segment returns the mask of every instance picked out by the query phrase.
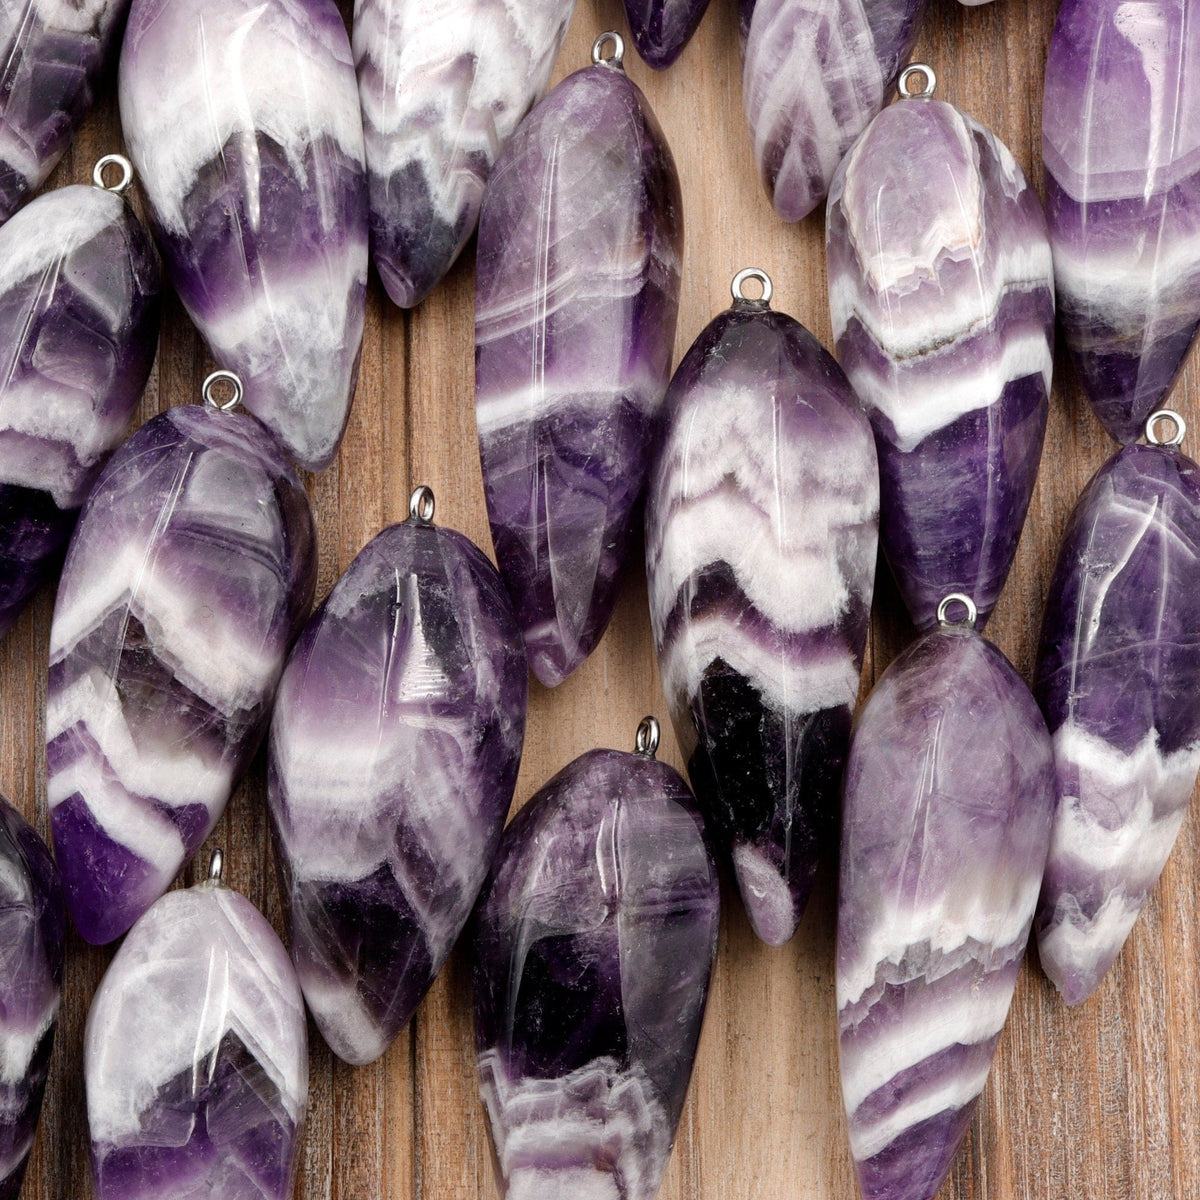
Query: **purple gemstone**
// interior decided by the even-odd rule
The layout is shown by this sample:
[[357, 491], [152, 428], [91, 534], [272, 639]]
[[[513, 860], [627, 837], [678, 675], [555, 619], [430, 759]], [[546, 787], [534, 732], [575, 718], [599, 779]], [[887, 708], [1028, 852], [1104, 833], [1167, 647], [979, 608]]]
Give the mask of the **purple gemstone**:
[[666, 69], [674, 63], [695, 32], [709, 5], [710, 0], [624, 0], [625, 11], [635, 46], [643, 61], [656, 70]]
[[1091, 403], [1105, 428], [1122, 444], [1137, 439], [1145, 421], [1171, 391], [1200, 329], [1200, 26], [1192, 0], [1063, 0], [1049, 49], [1043, 112], [1043, 149], [1047, 207], [1063, 331]]
[[44, 842], [13, 807], [0, 796], [0, 1200], [17, 1200], [35, 1135], [52, 1050], [62, 982], [65, 924], [62, 888], [57, 869]]
[[337, 451], [353, 397], [363, 332], [368, 251], [368, 211], [362, 123], [348, 36], [333, 0], [294, 0], [265, 4], [258, 0], [207, 0], [202, 4], [164, 0], [133, 0], [121, 58], [120, 93], [122, 126], [151, 211], [155, 233], [179, 295], [218, 362], [244, 380], [247, 407], [272, 431], [299, 465], [316, 471], [328, 466]]
[[119, 194], [77, 184], [42, 195], [0, 228], [0, 338], [8, 365], [0, 380], [0, 636], [11, 626], [41, 582], [58, 567], [80, 507], [108, 456], [125, 435], [148, 378], [157, 345], [159, 317], [159, 273], [148, 235]]
[[1116, 958], [1161, 870], [1179, 831], [1200, 765], [1200, 467], [1172, 448], [1133, 444], [1102, 466], [1079, 500], [1066, 533], [1051, 586], [1043, 625], [1036, 690], [1054, 738], [1059, 804], [1037, 918], [1041, 964], [1070, 1005], [1086, 1000]]
[[164, 896], [137, 922], [116, 954], [93, 1000], [85, 1034], [84, 1069], [96, 1200], [211, 1197], [223, 1200], [287, 1200], [292, 1194], [309, 1084], [303, 999], [286, 950], [262, 915], [240, 894], [210, 883]]
[[672, 156], [643, 95], [618, 65], [594, 65], [563, 80], [521, 124], [498, 159], [484, 199], [480, 222], [476, 311], [476, 400], [485, 491], [497, 561], [525, 637], [533, 672], [548, 687], [563, 681], [594, 648], [609, 622], [625, 566], [637, 542], [640, 502], [654, 445], [659, 407], [668, 381], [678, 305], [683, 238], [681, 196]]
[[950, 1169], [984, 1085], [1011, 1000], [1034, 912], [1050, 835], [1054, 785], [1051, 741], [1040, 713], [1025, 684], [997, 649], [967, 627], [940, 627], [925, 634], [887, 669], [858, 715], [846, 768], [837, 948], [837, 982], [841, 1076], [851, 1147], [864, 1200], [932, 1200]]
[[650, 757], [597, 749], [573, 761], [532, 798], [506, 830], [478, 916], [475, 982], [476, 1037], [482, 1097], [488, 1112], [502, 1191], [507, 1200], [562, 1200], [573, 1197], [607, 1200], [653, 1200], [665, 1171], [693, 1065], [716, 946], [718, 923], [718, 877], [695, 803], [679, 775]]
[[518, 628], [496, 570], [470, 540], [417, 518], [379, 533], [360, 553], [300, 637], [280, 683], [271, 730], [269, 795], [291, 915], [292, 953], [310, 1011], [337, 1056], [355, 1065], [370, 1062], [384, 1052], [416, 1009], [460, 934], [488, 872], [512, 798], [523, 742], [528, 669]]
[[752, 925], [768, 944], [789, 940], [804, 910], [819, 858], [834, 839], [838, 792], [859, 683], [876, 566], [879, 481], [871, 429], [839, 366], [799, 322], [760, 303], [739, 301], [703, 330], [674, 375], [665, 404], [666, 437], [648, 489], [646, 542], [651, 614], [666, 694], [693, 784], [731, 860]]
[[824, 200], [837, 166], [861, 132], [879, 112], [919, 32], [926, 0], [740, 0], [744, 105], [760, 176], [780, 218], [798, 222]]
[[910, 98], [888, 108], [874, 120], [839, 168], [829, 196], [827, 230], [830, 306], [839, 359], [872, 420], [878, 446], [881, 483], [881, 541], [906, 603], [917, 628], [932, 627], [940, 599], [953, 591], [974, 599], [981, 628], [993, 609], [1013, 561], [1034, 486], [1046, 425], [1053, 356], [1054, 292], [1051, 254], [1039, 200], [1009, 151], [991, 133], [948, 103]]
[[316, 579], [313, 519], [303, 488], [275, 442], [257, 420], [194, 405], [166, 411], [143, 426], [108, 462], [84, 508], [67, 555], [52, 625], [46, 719], [48, 796], [55, 848], [73, 921], [86, 940], [101, 944], [121, 935], [161, 895], [215, 825], [262, 737], [288, 647], [308, 612]]
[[0, 7], [0, 140], [0, 222], [8, 218], [35, 193], [53, 170], [93, 101], [97, 79], [116, 51], [117, 35], [130, 0], [6, 0]]
[[547, 84], [576, 3], [571, 0], [356, 0], [353, 37], [365, 134], [371, 210], [371, 247], [376, 268], [392, 301], [407, 309], [421, 302], [449, 270], [475, 229], [485, 185], [498, 152]]

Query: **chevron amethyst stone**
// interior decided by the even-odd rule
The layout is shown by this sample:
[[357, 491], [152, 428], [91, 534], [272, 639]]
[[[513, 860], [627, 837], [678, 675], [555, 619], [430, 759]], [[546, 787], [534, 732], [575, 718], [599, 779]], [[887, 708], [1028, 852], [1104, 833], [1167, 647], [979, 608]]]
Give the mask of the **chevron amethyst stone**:
[[312, 514], [300, 481], [267, 431], [250, 416], [185, 405], [152, 418], [112, 457], [89, 497], [68, 551], [51, 631], [46, 720], [48, 797], [54, 843], [72, 918], [86, 940], [100, 944], [120, 936], [161, 895], [213, 828], [262, 737], [288, 647], [308, 612], [316, 579]]
[[405, 309], [419, 304], [448, 271], [475, 230], [485, 186], [499, 150], [547, 84], [575, 5], [573, 0], [356, 0], [353, 33], [369, 176], [371, 247], [376, 268], [391, 299]]
[[362, 122], [348, 37], [334, 0], [207, 0], [203, 5], [171, 0], [133, 0], [120, 62], [121, 123], [151, 211], [153, 226], [177, 292], [219, 363], [243, 378], [246, 406], [272, 431], [299, 466], [318, 471], [333, 461], [354, 395], [363, 330], [368, 252], [368, 212]]
[[45, 843], [9, 802], [0, 795], [0, 1200], [17, 1200], [34, 1139], [50, 1062], [62, 984], [65, 925], [65, 915], [60, 877]]
[[656, 437], [658, 411], [667, 385], [678, 309], [683, 232], [681, 198], [673, 159], [642, 92], [625, 76], [618, 57], [577, 72], [558, 85], [523, 122], [499, 157], [485, 196], [480, 223], [476, 309], [476, 400], [483, 478], [497, 561], [526, 640], [532, 670], [547, 687], [560, 683], [590, 654], [608, 625], [625, 568], [638, 539], [639, 507]]
[[15, 621], [36, 589], [57, 568], [84, 499], [108, 456], [124, 436], [144, 389], [156, 352], [159, 318], [159, 273], [148, 235], [120, 196], [102, 188], [74, 185], [41, 196], [0, 228], [0, 340], [8, 364], [0, 379], [0, 636]]
[[975, 601], [981, 628], [994, 607], [1013, 561], [1035, 482], [1046, 425], [1053, 356], [1054, 296], [1052, 260], [1040, 201], [1009, 151], [987, 130], [949, 104], [927, 99], [906, 99], [881, 112], [855, 145], [836, 175], [828, 202], [827, 239], [830, 308], [839, 359], [870, 416], [878, 446], [881, 483], [881, 542], [917, 628], [933, 626], [938, 602], [949, 592], [965, 593]]
[[861, 132], [879, 112], [919, 32], [927, 0], [740, 0], [743, 100], [759, 174], [778, 215], [786, 221], [799, 221], [824, 201], [836, 168]]
[[272, 927], [246, 898], [211, 882], [164, 896], [136, 923], [116, 954], [95, 995], [86, 1025], [84, 1063], [95, 1200], [147, 1200], [151, 1198], [218, 1197], [222, 1200], [288, 1200], [293, 1194], [301, 1128], [307, 1107], [308, 1069], [304, 1004], [292, 965]]
[[370, 1062], [384, 1052], [416, 1009], [466, 923], [496, 849], [511, 801], [523, 745], [528, 669], [520, 634], [498, 575], [483, 553], [461, 534], [432, 526], [432, 492], [415, 492], [412, 520], [386, 529], [363, 549], [300, 636], [281, 679], [271, 728], [269, 794], [291, 920], [293, 957], [309, 1009], [333, 1052], [354, 1065]]
[[695, 32], [709, 5], [710, 0], [624, 0], [624, 7], [634, 43], [640, 57], [652, 68], [662, 71], [673, 64]]
[[841, 1078], [852, 1151], [864, 1200], [932, 1200], [952, 1165], [983, 1086], [1008, 1012], [1034, 912], [1050, 835], [1054, 787], [1052, 749], [1042, 716], [1024, 683], [999, 651], [967, 626], [932, 629], [894, 661], [875, 687], [857, 719], [846, 769], [837, 945], [837, 977]]
[[1079, 500], [1065, 536], [1048, 597], [1035, 688], [1054, 739], [1059, 803], [1036, 924], [1042, 967], [1071, 1005], [1088, 997], [1118, 955], [1176, 840], [1200, 767], [1200, 467], [1167, 446], [1133, 445], [1122, 450], [1100, 469]]
[[1086, 393], [1105, 428], [1121, 443], [1136, 440], [1147, 417], [1172, 389], [1200, 328], [1200, 25], [1192, 0], [1063, 0], [1051, 41], [1046, 70], [1042, 144], [1047, 204], [1062, 327]]
[[717, 874], [696, 805], [680, 776], [651, 757], [658, 729], [651, 720], [638, 734], [653, 726], [644, 755], [597, 749], [573, 761], [529, 801], [506, 830], [478, 915], [475, 978], [475, 1021], [482, 1097], [489, 1117], [502, 1193], [509, 1200], [562, 1200], [567, 1196], [603, 1200], [653, 1200], [663, 1177], [692, 1069], [716, 947], [719, 899]]
[[0, 135], [0, 223], [8, 218], [35, 193], [53, 170], [92, 103], [97, 80], [116, 48], [117, 35], [130, 0], [0, 0]]
[[839, 366], [799, 322], [760, 303], [741, 299], [704, 329], [675, 373], [666, 398], [664, 442], [648, 490], [646, 543], [651, 615], [665, 690], [693, 785], [731, 859], [749, 918], [759, 936], [772, 945], [789, 940], [804, 910], [819, 858], [833, 841], [841, 773], [858, 692], [876, 565], [879, 480], [871, 428]]

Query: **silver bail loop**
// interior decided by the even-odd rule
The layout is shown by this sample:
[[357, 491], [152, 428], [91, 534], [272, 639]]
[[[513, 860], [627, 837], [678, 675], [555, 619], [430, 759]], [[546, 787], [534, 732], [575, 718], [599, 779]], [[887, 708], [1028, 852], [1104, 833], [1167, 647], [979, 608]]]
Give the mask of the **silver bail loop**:
[[635, 752], [639, 755], [650, 759], [654, 758], [660, 743], [661, 728], [655, 716], [647, 716], [642, 719], [638, 726], [635, 741]]
[[[244, 396], [244, 388], [240, 377], [233, 372], [222, 370], [213, 371], [204, 381], [201, 390], [202, 398], [206, 406], [223, 412], [232, 412], [242, 404]], [[216, 398], [216, 387], [224, 382], [232, 388], [232, 396], [223, 403]]]
[[[739, 271], [734, 277], [731, 284], [731, 293], [736, 306], [752, 306], [758, 308], [769, 308], [773, 292], [772, 280], [765, 270], [755, 267], [750, 267]], [[756, 298], [745, 296], [744, 285], [752, 280], [760, 283], [761, 295]]]
[[[917, 62], [909, 65], [901, 72], [897, 84], [899, 94], [902, 99], [930, 99], [935, 93], [937, 80], [935, 72], [929, 65]], [[919, 77], [924, 81], [921, 87], [915, 88], [910, 85]]]
[[[1147, 442], [1152, 445], [1173, 448], [1180, 446], [1186, 434], [1186, 423], [1182, 415], [1172, 409], [1161, 409], [1154, 412], [1147, 418], [1144, 429], [1144, 434]], [[1156, 429], [1160, 422], [1170, 422], [1173, 426], [1173, 432], [1168, 438], [1160, 438]]]
[[224, 851], [220, 848], [215, 848], [211, 854], [209, 871], [206, 883], [211, 886], [218, 887], [223, 885]]
[[[623, 70], [623, 59], [625, 48], [624, 40], [618, 32], [609, 30], [600, 34], [594, 42], [592, 50], [592, 61], [594, 65], [603, 65], [614, 69]], [[604, 52], [604, 46], [612, 44], [612, 53], [606, 56]]]
[[413, 523], [427, 527], [433, 523], [436, 507], [436, 502], [433, 490], [427, 486], [420, 485], [412, 492], [409, 504], [410, 519]]
[[[109, 192], [123, 197], [132, 185], [134, 177], [133, 167], [129, 159], [119, 154], [109, 154], [100, 158], [95, 164], [92, 175], [92, 185], [98, 189]], [[114, 184], [105, 183], [105, 172], [110, 165], [119, 168], [119, 176]]]
[[[964, 593], [951, 593], [944, 597], [938, 605], [936, 616], [938, 625], [944, 628], [962, 627], [974, 629], [976, 623], [977, 615], [977, 608], [972, 598]], [[964, 610], [964, 616], [957, 620], [950, 619], [950, 608], [959, 604]]]

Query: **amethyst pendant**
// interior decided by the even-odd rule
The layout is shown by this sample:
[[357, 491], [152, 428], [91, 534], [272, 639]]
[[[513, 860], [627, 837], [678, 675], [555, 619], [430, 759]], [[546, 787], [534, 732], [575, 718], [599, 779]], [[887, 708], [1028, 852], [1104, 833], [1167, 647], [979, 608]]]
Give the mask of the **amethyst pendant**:
[[375, 266], [391, 299], [404, 309], [420, 304], [450, 268], [475, 229], [487, 178], [500, 149], [546, 86], [576, 3], [572, 0], [356, 0], [353, 33], [369, 175], [371, 246]]
[[1053, 754], [1044, 721], [1027, 687], [999, 651], [975, 632], [968, 597], [944, 600], [941, 616], [958, 601], [968, 610], [965, 624], [932, 629], [895, 660], [879, 681], [857, 718], [846, 771], [837, 948], [837, 981], [841, 1075], [851, 1147], [864, 1200], [932, 1200], [953, 1163], [988, 1074], [1022, 961], [1047, 853], [1053, 802]]
[[57, 869], [44, 842], [9, 802], [0, 796], [0, 1200], [17, 1200], [34, 1139], [52, 1051], [62, 981], [65, 923], [62, 889]]
[[[1053, 356], [1054, 292], [1051, 254], [1041, 204], [1009, 151], [991, 133], [951, 105], [927, 98], [933, 91], [932, 71], [916, 64], [902, 75], [902, 99], [874, 119], [839, 169], [829, 195], [827, 233], [830, 308], [839, 359], [871, 419], [879, 452], [882, 545], [917, 628], [931, 628], [940, 598], [953, 591], [975, 601], [981, 628], [992, 611], [1011, 567], [1033, 490], [1046, 426]], [[927, 86], [916, 94], [908, 90], [921, 74]]]
[[[644, 97], [620, 66], [620, 38], [605, 33], [595, 45], [596, 64], [563, 80], [522, 123], [498, 159], [485, 196], [480, 223], [476, 312], [476, 400], [483, 475], [496, 557], [526, 641], [533, 672], [548, 687], [563, 681], [594, 648], [609, 622], [624, 569], [637, 540], [638, 511], [656, 435], [658, 412], [668, 379], [678, 306], [682, 249], [682, 207], [674, 161]], [[618, 46], [614, 58], [601, 59], [600, 50], [610, 40]]]
[[267, 431], [250, 416], [187, 405], [161, 414], [142, 427], [109, 462], [87, 501], [67, 555], [52, 626], [46, 720], [48, 797], [56, 853], [72, 918], [85, 939], [101, 944], [121, 935], [161, 895], [213, 828], [262, 737], [288, 646], [307, 613], [316, 579], [312, 514], [300, 481]]
[[[57, 568], [84, 500], [109, 454], [122, 440], [145, 387], [156, 350], [159, 319], [159, 273], [148, 235], [121, 196], [130, 183], [129, 163], [113, 155], [96, 166], [96, 186], [70, 186], [42, 195], [0, 228], [0, 341], [8, 363], [0, 379], [0, 636], [14, 623], [36, 589]], [[113, 160], [125, 170], [111, 190], [103, 184], [103, 170]]]
[[1043, 153], [1048, 214], [1063, 330], [1087, 395], [1104, 427], [1122, 444], [1133, 441], [1173, 387], [1200, 329], [1200, 25], [1193, 0], [1063, 0], [1049, 48], [1043, 112]]
[[[876, 565], [879, 482], [872, 430], [839, 366], [798, 321], [768, 308], [770, 282], [762, 272], [744, 270], [734, 281], [735, 303], [701, 333], [676, 372], [666, 396], [664, 440], [648, 489], [646, 542], [651, 614], [665, 690], [696, 793], [731, 859], [749, 918], [759, 936], [773, 945], [789, 940], [803, 912], [820, 856], [833, 840], [838, 791], [859, 684]], [[748, 276], [762, 279], [764, 300], [746, 300], [739, 289]]]
[[662, 71], [673, 64], [695, 32], [709, 5], [710, 0], [624, 0], [624, 6], [635, 46], [641, 58], [652, 68]]
[[476, 1036], [482, 1096], [489, 1116], [503, 1195], [509, 1200], [560, 1200], [571, 1196], [624, 1200], [654, 1200], [666, 1168], [691, 1072], [707, 996], [718, 930], [718, 879], [698, 810], [682, 778], [653, 758], [659, 730], [651, 717], [639, 729], [637, 754], [595, 749], [572, 762], [529, 801], [505, 831], [478, 916], [475, 985]]
[[1042, 967], [1071, 1005], [1088, 997], [1118, 955], [1173, 846], [1200, 769], [1200, 468], [1176, 449], [1183, 432], [1182, 419], [1174, 418], [1178, 436], [1168, 444], [1128, 445], [1098, 471], [1079, 500], [1066, 533], [1051, 586], [1043, 625], [1036, 690], [1054, 740], [1059, 801], [1036, 924]]
[[528, 669], [518, 628], [495, 568], [471, 542], [456, 532], [432, 526], [433, 494], [423, 487], [413, 495], [411, 520], [382, 531], [357, 557], [298, 640], [281, 680], [271, 729], [269, 795], [291, 917], [292, 953], [309, 1009], [333, 1052], [352, 1064], [367, 1063], [384, 1052], [412, 1014], [457, 940], [488, 872], [512, 798], [523, 742]]
[[220, 364], [245, 380], [246, 404], [301, 467], [320, 471], [332, 461], [343, 433], [355, 387], [364, 322], [368, 243], [367, 197], [362, 121], [348, 36], [334, 0], [204, 0], [133, 0], [121, 57], [120, 92], [122, 126], [150, 208], [156, 235], [180, 298]]
[[292, 965], [275, 932], [248, 899], [219, 885], [219, 850], [214, 856], [215, 877], [205, 884], [161, 897], [135, 925], [114, 958], [94, 998], [86, 1028], [84, 1058], [88, 1119], [96, 1200], [211, 1197], [223, 1200], [287, 1200], [292, 1196], [301, 1129], [307, 1105], [308, 1069], [304, 1005]]

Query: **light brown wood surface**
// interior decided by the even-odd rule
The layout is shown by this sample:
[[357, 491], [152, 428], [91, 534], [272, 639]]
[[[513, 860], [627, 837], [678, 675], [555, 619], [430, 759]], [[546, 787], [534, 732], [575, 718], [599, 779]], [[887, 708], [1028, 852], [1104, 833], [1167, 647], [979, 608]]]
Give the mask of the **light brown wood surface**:
[[[1081, 1011], [1067, 1011], [1033, 962], [1027, 963], [985, 1096], [943, 1200], [1192, 1200], [1200, 1195], [1200, 979], [1193, 884], [1200, 862], [1195, 822], [1188, 820], [1162, 880], [1113, 973]], [[837, 1083], [832, 955], [833, 887], [828, 867], [796, 939], [780, 950], [758, 944], [728, 887], [716, 975], [696, 1069], [661, 1200], [852, 1200], [855, 1194]], [[372, 279], [358, 397], [339, 459], [310, 482], [320, 541], [320, 596], [381, 526], [406, 516], [409, 490], [422, 482], [437, 491], [439, 523], [456, 526], [490, 551], [473, 415], [472, 247], [447, 279], [412, 315], [392, 308]], [[357, 1070], [338, 1063], [313, 1030], [311, 1104], [297, 1194], [299, 1200], [491, 1200], [496, 1194], [486, 1130], [475, 1087], [467, 958], [461, 946], [412, 1022], [381, 1062]], [[742, 266], [762, 266], [774, 277], [776, 307], [795, 315], [829, 345], [821, 218], [786, 227], [775, 218], [756, 178], [742, 112], [734, 0], [715, 0], [696, 37], [670, 72], [655, 75], [628, 50], [628, 72], [648, 95], [675, 153], [683, 188], [687, 241], [676, 359], [728, 299], [729, 278]], [[994, 129], [1040, 187], [1039, 139], [1042, 74], [1055, 0], [999, 0], [975, 9], [934, 0], [915, 56], [936, 66], [940, 95]], [[574, 756], [597, 745], [629, 747], [642, 714], [664, 714], [639, 563], [625, 586], [615, 620], [594, 656], [553, 693], [535, 684], [516, 806]], [[1031, 672], [1044, 593], [1064, 523], [1083, 484], [1114, 448], [1086, 406], [1061, 352], [1042, 470], [1020, 551], [988, 633], [1027, 677]], [[58, 1045], [24, 1200], [83, 1200], [90, 1192], [81, 1067], [85, 1011], [112, 951], [88, 948], [72, 933]], [[52, 592], [46, 589], [0, 645], [0, 787], [46, 835], [42, 723]], [[284, 928], [266, 816], [261, 757], [210, 843], [226, 847], [226, 878]], [[176, 300], [169, 300], [156, 369], [138, 418], [194, 399], [211, 361]], [[97, 107], [49, 186], [87, 180], [95, 157], [122, 148], [111, 77]], [[912, 636], [892, 583], [881, 569], [863, 691]], [[626, 28], [620, 0], [580, 0], [555, 78], [585, 65], [598, 31]], [[1198, 431], [1200, 374], [1191, 366], [1173, 400]], [[681, 766], [665, 720], [662, 758]]]

